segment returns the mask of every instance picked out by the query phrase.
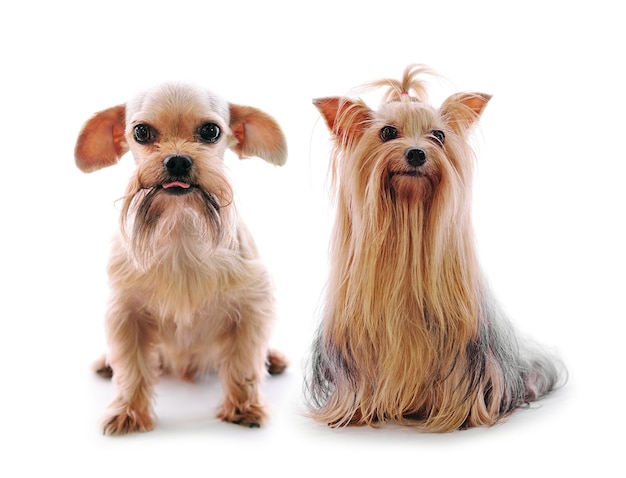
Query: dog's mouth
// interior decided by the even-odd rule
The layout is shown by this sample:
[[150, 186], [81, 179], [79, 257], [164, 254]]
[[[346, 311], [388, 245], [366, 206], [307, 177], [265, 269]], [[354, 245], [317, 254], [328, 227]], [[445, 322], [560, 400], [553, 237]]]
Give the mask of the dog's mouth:
[[426, 174], [422, 171], [418, 169], [413, 169], [411, 170], [404, 170], [392, 171], [389, 173], [391, 178], [392, 177], [398, 176], [411, 177], [424, 177]]
[[175, 180], [176, 181], [166, 182], [161, 184], [160, 187], [165, 191], [170, 194], [177, 195], [181, 195], [186, 194], [192, 191], [196, 187], [189, 183], [181, 181]]

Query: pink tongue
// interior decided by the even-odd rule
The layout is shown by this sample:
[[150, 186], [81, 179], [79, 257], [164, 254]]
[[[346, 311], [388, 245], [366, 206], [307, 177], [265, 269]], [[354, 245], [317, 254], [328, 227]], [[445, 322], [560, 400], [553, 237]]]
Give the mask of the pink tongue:
[[173, 187], [180, 187], [186, 189], [190, 187], [190, 184], [178, 181], [173, 181], [175, 182], [166, 183], [161, 186], [165, 189]]

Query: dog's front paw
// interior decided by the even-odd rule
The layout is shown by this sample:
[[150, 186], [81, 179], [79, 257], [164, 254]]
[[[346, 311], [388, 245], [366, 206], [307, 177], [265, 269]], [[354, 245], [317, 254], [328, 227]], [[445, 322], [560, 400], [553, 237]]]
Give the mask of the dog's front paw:
[[224, 404], [217, 416], [220, 419], [225, 422], [232, 423], [252, 428], [259, 428], [265, 420], [266, 416], [264, 409], [261, 405], [255, 404], [249, 405], [245, 407], [237, 406], [233, 404]]
[[104, 435], [121, 435], [133, 432], [142, 432], [151, 431], [154, 427], [154, 422], [149, 412], [141, 412], [128, 408], [122, 411], [111, 413], [109, 417], [104, 421]]

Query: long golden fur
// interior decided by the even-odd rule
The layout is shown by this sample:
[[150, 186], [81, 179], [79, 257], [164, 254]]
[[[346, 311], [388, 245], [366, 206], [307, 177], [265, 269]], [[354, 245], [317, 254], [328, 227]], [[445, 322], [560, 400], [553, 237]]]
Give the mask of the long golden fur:
[[383, 104], [375, 111], [358, 99], [335, 97], [313, 100], [333, 136], [334, 148], [330, 166], [336, 205], [336, 219], [331, 246], [331, 268], [323, 319], [313, 347], [307, 390], [311, 417], [332, 425], [371, 425], [388, 421], [439, 432], [496, 423], [530, 400], [535, 400], [554, 388], [561, 378], [560, 365], [546, 354], [534, 350], [530, 344], [518, 340], [513, 329], [492, 298], [478, 262], [471, 220], [471, 192], [474, 158], [467, 138], [491, 96], [480, 93], [454, 93], [438, 109], [427, 104], [425, 84], [416, 78], [429, 70], [414, 64], [406, 69], [402, 81], [388, 80], [373, 82], [370, 87], [388, 86]]
[[273, 294], [269, 275], [259, 257], [253, 240], [237, 212], [223, 162], [225, 150], [229, 147], [241, 157], [258, 156], [280, 166], [286, 161], [286, 141], [278, 124], [264, 112], [251, 107], [232, 104], [203, 89], [181, 84], [165, 84], [141, 94], [130, 102], [98, 113], [85, 123], [77, 141], [75, 153], [77, 166], [87, 173], [116, 163], [130, 149], [138, 166], [128, 185], [121, 208], [120, 231], [114, 241], [108, 268], [112, 297], [105, 321], [110, 353], [95, 366], [101, 375], [113, 376], [117, 391], [104, 423], [104, 433], [113, 434], [152, 430], [155, 420], [152, 404], [154, 385], [160, 372], [171, 373], [187, 380], [216, 369], [226, 396], [218, 414], [223, 421], [258, 427], [267, 416], [258, 390], [267, 366], [271, 373], [281, 373], [287, 364], [281, 353], [267, 349], [274, 312]]

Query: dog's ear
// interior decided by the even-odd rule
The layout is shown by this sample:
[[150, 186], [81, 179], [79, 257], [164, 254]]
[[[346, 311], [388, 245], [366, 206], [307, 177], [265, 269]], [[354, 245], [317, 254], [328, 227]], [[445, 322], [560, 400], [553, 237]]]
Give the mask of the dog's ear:
[[281, 166], [285, 164], [287, 157], [287, 145], [285, 137], [279, 125], [271, 116], [256, 108], [242, 105], [230, 104], [230, 128], [237, 142], [229, 147], [242, 159], [254, 156], [259, 157], [273, 164]]
[[365, 130], [373, 116], [373, 111], [360, 100], [354, 100], [344, 97], [326, 97], [326, 98], [313, 99], [313, 103], [321, 113], [331, 133], [341, 142], [356, 139]]
[[484, 93], [457, 93], [447, 98], [443, 103], [440, 109], [441, 114], [448, 122], [453, 129], [460, 133], [464, 133], [474, 125], [480, 117], [486, 105], [492, 96]]
[[75, 157], [76, 165], [84, 172], [91, 172], [117, 163], [121, 157], [129, 150], [124, 138], [125, 122], [125, 105], [119, 105], [97, 113], [84, 124], [79, 134], [75, 148]]

